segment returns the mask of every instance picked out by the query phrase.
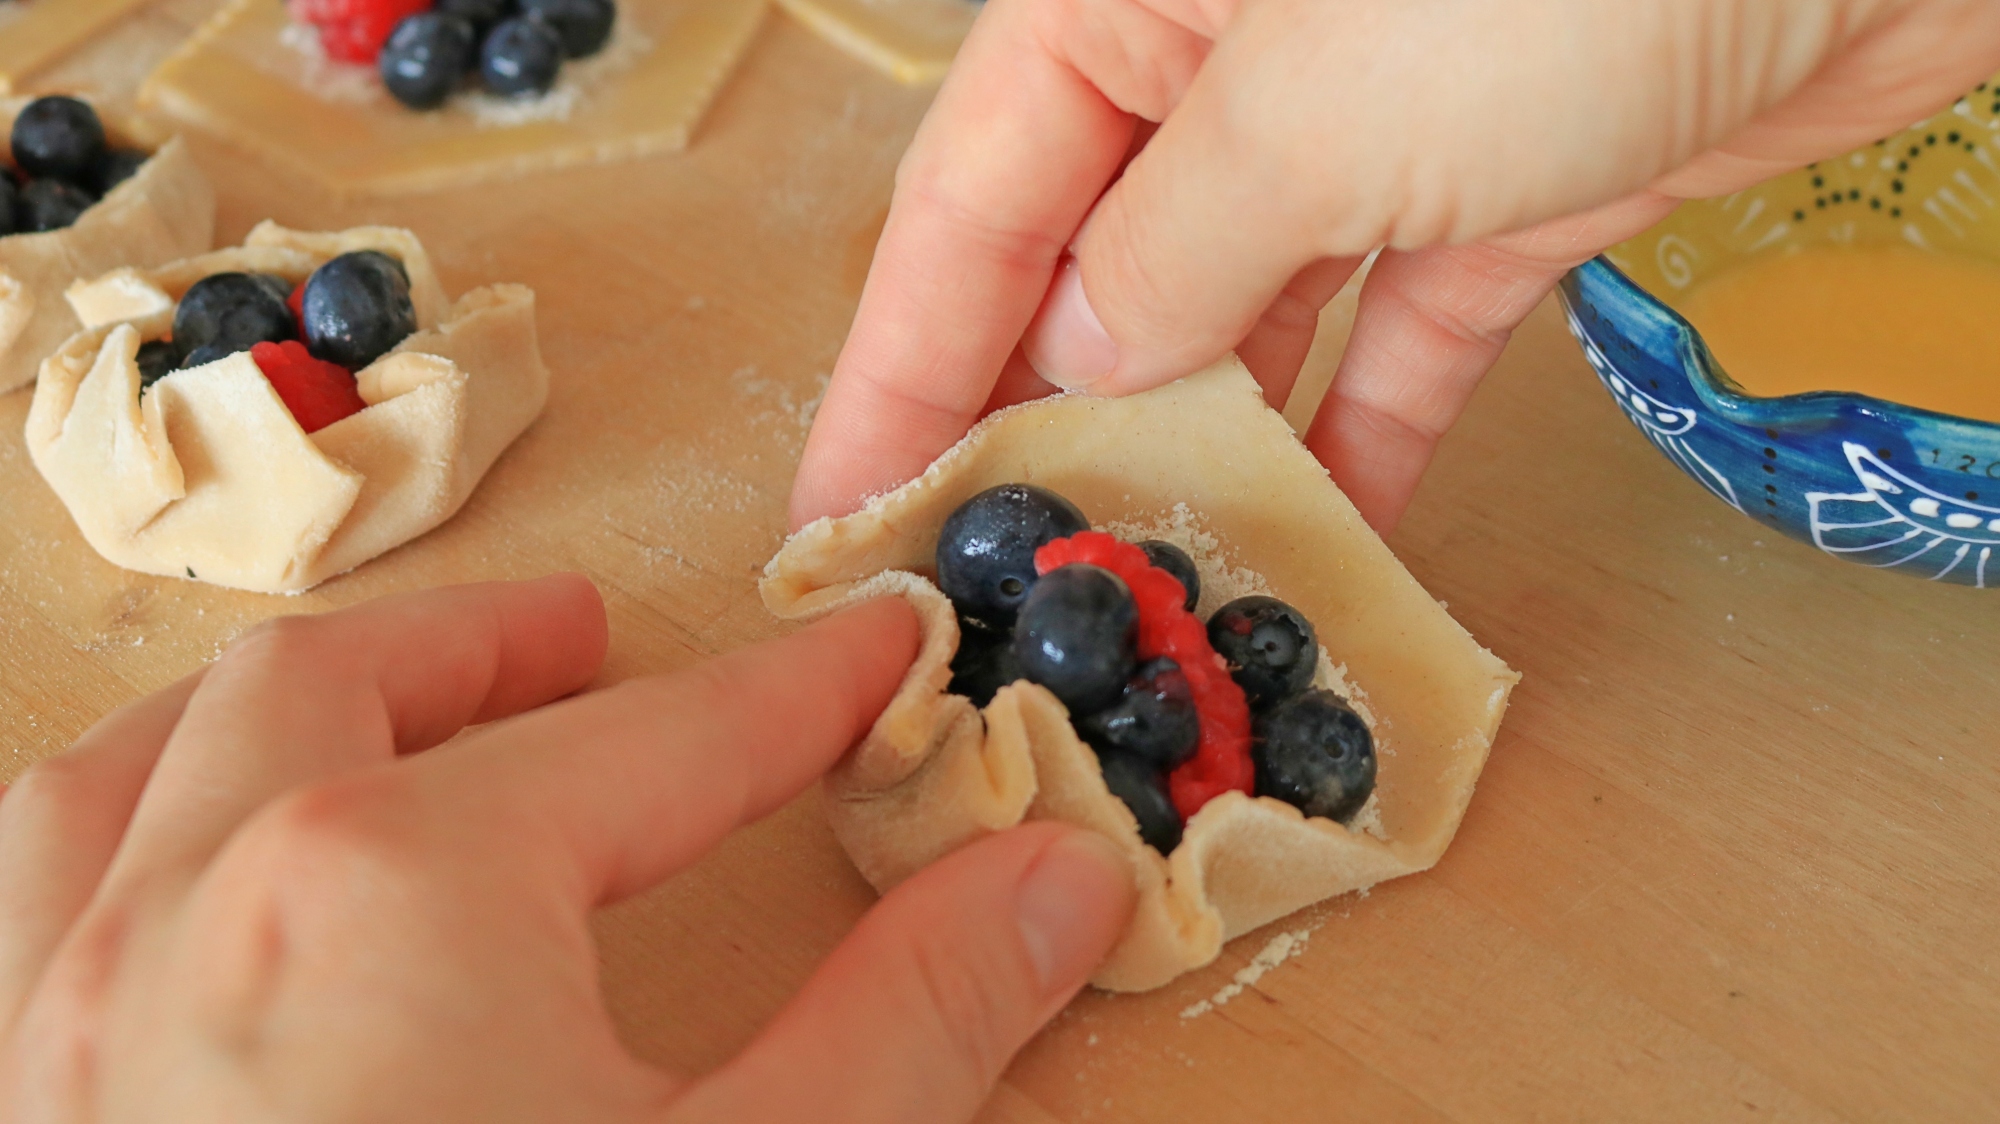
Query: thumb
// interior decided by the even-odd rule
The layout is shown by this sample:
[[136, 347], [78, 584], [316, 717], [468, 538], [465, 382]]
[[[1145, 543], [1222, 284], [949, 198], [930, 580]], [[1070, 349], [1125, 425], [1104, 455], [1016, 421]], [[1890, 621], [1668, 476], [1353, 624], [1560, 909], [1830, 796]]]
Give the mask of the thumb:
[[1315, 244], [1296, 172], [1259, 171], [1257, 163], [1276, 156], [1229, 113], [1224, 85], [1246, 79], [1229, 76], [1224, 43], [1198, 74], [1187, 95], [1099, 201], [1063, 260], [1023, 341], [1023, 351], [1041, 378], [1058, 386], [1103, 395], [1135, 393], [1171, 381], [1211, 363], [1243, 340], [1295, 275], [1324, 254]]
[[1105, 838], [1067, 825], [1040, 822], [1013, 829], [959, 850], [922, 871], [886, 895], [745, 1052], [674, 1105], [673, 1121], [811, 1120], [828, 1124], [941, 1124], [972, 1119], [1015, 1052], [1073, 996], [1125, 927], [1135, 896], [1130, 862]]

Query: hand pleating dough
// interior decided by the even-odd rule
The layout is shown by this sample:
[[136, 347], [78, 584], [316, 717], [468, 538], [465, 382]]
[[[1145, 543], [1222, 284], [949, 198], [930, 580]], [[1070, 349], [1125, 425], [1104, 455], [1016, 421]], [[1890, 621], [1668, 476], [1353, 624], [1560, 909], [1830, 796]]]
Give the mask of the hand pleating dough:
[[[1028, 819], [1058, 819], [1094, 829], [1117, 842], [1131, 859], [1141, 901], [1130, 927], [1093, 982], [1115, 991], [1152, 989], [1215, 958], [1223, 941], [1320, 900], [1430, 867], [1441, 856], [1460, 822], [1518, 676], [1451, 619], [1373, 534], [1233, 357], [1181, 382], [1121, 400], [1061, 395], [991, 415], [920, 477], [845, 518], [815, 522], [790, 539], [768, 566], [761, 588], [766, 604], [779, 616], [808, 619], [870, 596], [903, 595], [918, 609], [926, 641], [899, 691], [865, 740], [826, 779], [829, 813], [837, 836], [866, 879], [882, 890], [969, 841]], [[959, 630], [951, 605], [929, 578], [939, 528], [950, 511], [984, 488], [1014, 480], [1046, 486], [1076, 502], [1097, 526], [1133, 537], [1163, 537], [1191, 551], [1203, 572], [1203, 615], [1243, 592], [1269, 592], [1293, 604], [1315, 623], [1324, 649], [1317, 683], [1347, 692], [1372, 722], [1379, 752], [1376, 797], [1351, 829], [1271, 800], [1227, 792], [1190, 819], [1181, 845], [1166, 859], [1140, 841], [1134, 817], [1106, 788], [1092, 751], [1078, 739], [1061, 704], [1042, 687], [1023, 682], [1001, 690], [983, 712], [946, 690]]]

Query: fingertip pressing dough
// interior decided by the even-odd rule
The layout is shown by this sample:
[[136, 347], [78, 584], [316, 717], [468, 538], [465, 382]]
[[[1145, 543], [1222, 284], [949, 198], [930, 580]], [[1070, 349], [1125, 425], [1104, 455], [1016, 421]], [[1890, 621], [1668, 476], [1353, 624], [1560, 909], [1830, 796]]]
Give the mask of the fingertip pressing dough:
[[[27, 420], [29, 454], [95, 550], [120, 567], [261, 592], [299, 592], [426, 532], [456, 514], [498, 455], [542, 412], [549, 378], [536, 341], [533, 291], [518, 285], [491, 285], [449, 302], [420, 244], [408, 231], [373, 226], [325, 234], [293, 231], [265, 222], [242, 245], [148, 270], [126, 268], [70, 288], [68, 300], [85, 326], [44, 363]], [[170, 335], [176, 301], [198, 279], [227, 270], [273, 273], [295, 284], [335, 255], [377, 249], [404, 262], [419, 329], [356, 376], [364, 410], [309, 434], [302, 430], [247, 351], [165, 376], [142, 396], [135, 356], [141, 343]]]
[[[182, 141], [175, 137], [159, 148], [132, 176], [86, 210], [72, 226], [52, 231], [0, 236], [0, 394], [33, 381], [40, 363], [82, 326], [62, 295], [73, 282], [125, 265], [154, 266], [206, 250], [214, 238], [215, 192]], [[29, 99], [0, 99], [0, 138], [10, 134], [15, 117]]]
[[[791, 537], [768, 566], [760, 588], [767, 606], [781, 618], [810, 619], [869, 598], [891, 594], [908, 598], [922, 620], [923, 646], [900, 688], [865, 739], [828, 776], [825, 787], [833, 830], [864, 877], [882, 891], [959, 846], [1026, 820], [1061, 819], [1112, 838], [1131, 859], [1140, 904], [1126, 933], [1092, 981], [1110, 990], [1149, 990], [1214, 959], [1223, 942], [1314, 902], [1428, 868], [1441, 856], [1461, 821], [1518, 676], [1452, 620], [1389, 553], [1233, 357], [1175, 384], [1125, 399], [1057, 396], [994, 413], [918, 478], [844, 518], [820, 520]], [[1271, 799], [1226, 792], [1189, 819], [1182, 843], [1166, 859], [1140, 841], [1132, 814], [1106, 788], [1092, 751], [1077, 737], [1061, 704], [1042, 687], [1021, 681], [999, 691], [983, 712], [947, 690], [959, 629], [951, 604], [930, 580], [938, 531], [947, 514], [980, 490], [1009, 481], [1049, 487], [1079, 505], [1097, 526], [1130, 538], [1159, 536], [1189, 550], [1202, 570], [1202, 614], [1238, 595], [1261, 591], [1286, 599], [1315, 623], [1324, 650], [1316, 683], [1348, 694], [1373, 728], [1379, 757], [1376, 794], [1350, 829]]]

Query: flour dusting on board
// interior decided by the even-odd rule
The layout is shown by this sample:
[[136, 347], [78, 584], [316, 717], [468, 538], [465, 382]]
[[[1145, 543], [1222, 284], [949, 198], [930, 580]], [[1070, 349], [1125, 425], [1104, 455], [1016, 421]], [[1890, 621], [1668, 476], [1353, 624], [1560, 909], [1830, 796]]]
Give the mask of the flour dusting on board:
[[1235, 973], [1231, 981], [1209, 998], [1190, 1005], [1180, 1012], [1180, 1019], [1191, 1020], [1224, 1005], [1258, 982], [1271, 970], [1303, 952], [1319, 921], [1299, 929], [1279, 933], [1271, 938], [1246, 966]]

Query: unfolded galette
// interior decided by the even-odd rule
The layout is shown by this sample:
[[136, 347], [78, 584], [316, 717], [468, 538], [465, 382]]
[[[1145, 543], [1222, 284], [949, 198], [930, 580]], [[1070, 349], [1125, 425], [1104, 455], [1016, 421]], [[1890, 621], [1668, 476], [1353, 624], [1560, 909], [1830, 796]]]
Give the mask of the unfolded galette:
[[334, 233], [295, 232], [266, 222], [242, 244], [148, 270], [124, 268], [72, 287], [66, 296], [85, 329], [61, 345], [42, 367], [26, 428], [30, 455], [95, 550], [123, 568], [263, 592], [299, 592], [422, 534], [454, 515], [502, 451], [540, 414], [549, 378], [538, 349], [532, 290], [493, 284], [449, 301], [419, 241], [405, 229], [362, 227]]
[[[1028, 819], [1066, 820], [1106, 835], [1130, 857], [1140, 902], [1130, 927], [1092, 982], [1112, 990], [1149, 990], [1214, 959], [1224, 941], [1320, 900], [1431, 867], [1455, 835], [1518, 676], [1479, 644], [1405, 571], [1232, 358], [1175, 384], [1125, 399], [1058, 396], [995, 413], [918, 478], [843, 518], [817, 521], [791, 538], [768, 565], [761, 588], [767, 607], [784, 618], [812, 618], [873, 596], [902, 595], [918, 610], [924, 637], [919, 657], [867, 738], [828, 775], [825, 791], [835, 835], [866, 879], [883, 891], [955, 848]], [[991, 559], [1020, 528], [1043, 527], [1031, 571], [975, 573], [1005, 606], [981, 605], [953, 558]], [[1171, 711], [1189, 697], [1177, 674], [1196, 682], [1200, 745], [1135, 773], [1131, 749], [1154, 752]], [[1304, 788], [1264, 772], [1284, 742], [1301, 743], [1319, 770]], [[1106, 635], [1116, 638], [1118, 658], [1092, 671]], [[998, 643], [1018, 659], [994, 665], [978, 652]], [[979, 510], [995, 533], [965, 531]], [[1198, 587], [1198, 605], [1175, 604], [1188, 585]], [[1235, 701], [1209, 706], [1218, 682]], [[1276, 663], [1255, 669], [1260, 644]]]
[[178, 137], [150, 153], [132, 146], [81, 100], [64, 97], [0, 99], [0, 136], [7, 139], [8, 153], [0, 168], [0, 394], [31, 382], [42, 360], [81, 326], [62, 295], [70, 284], [124, 265], [151, 267], [206, 250], [212, 245], [215, 204], [212, 187]]

